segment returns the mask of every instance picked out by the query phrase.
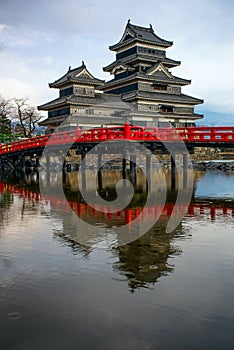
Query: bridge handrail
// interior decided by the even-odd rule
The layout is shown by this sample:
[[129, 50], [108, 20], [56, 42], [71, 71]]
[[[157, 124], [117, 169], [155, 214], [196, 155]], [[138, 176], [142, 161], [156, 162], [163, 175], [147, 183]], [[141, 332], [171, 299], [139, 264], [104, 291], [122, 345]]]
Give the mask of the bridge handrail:
[[234, 127], [230, 126], [227, 127], [225, 126], [221, 127], [195, 127], [181, 128], [177, 128], [177, 130], [181, 136], [182, 140], [190, 142], [223, 142], [233, 142], [234, 140]]
[[61, 144], [78, 142], [82, 143], [93, 142], [100, 142], [110, 140], [118, 140], [147, 141], [153, 141], [157, 142], [164, 141], [173, 141], [182, 140], [187, 143], [192, 142], [194, 143], [199, 142], [213, 142], [217, 143], [224, 142], [234, 142], [234, 126], [210, 127], [205, 126], [199, 127], [186, 127], [174, 128], [170, 127], [166, 128], [158, 127], [149, 127], [133, 126], [126, 124], [123, 126], [118, 126], [103, 128], [84, 129], [82, 130], [78, 128], [74, 130], [67, 131], [51, 134], [44, 135], [0, 145], [0, 155], [17, 152], [19, 151], [41, 147], [45, 147], [47, 145], [53, 145], [55, 146]]

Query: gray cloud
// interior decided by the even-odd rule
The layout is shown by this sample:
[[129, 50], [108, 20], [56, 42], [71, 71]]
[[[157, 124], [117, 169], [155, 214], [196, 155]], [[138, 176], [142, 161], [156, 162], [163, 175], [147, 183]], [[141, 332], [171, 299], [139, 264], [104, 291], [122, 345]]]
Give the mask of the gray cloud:
[[[129, 17], [133, 23], [148, 26], [151, 22], [157, 34], [169, 40], [173, 40], [175, 44], [168, 52], [168, 56], [182, 61], [182, 66], [171, 71], [176, 75], [192, 79], [192, 84], [185, 92], [204, 98], [208, 105], [218, 110], [223, 109], [234, 112], [234, 102], [232, 86], [232, 65], [231, 58], [234, 54], [234, 23], [233, 19], [234, 7], [234, 2], [230, 0], [223, 1], [217, 0], [176, 0], [167, 0], [163, 2], [158, 0], [138, 1], [134, 3], [129, 0], [119, 0], [115, 2], [106, 0], [93, 1], [70, 0], [68, 3], [63, 0], [55, 0], [35, 2], [30, 0], [1, 0], [0, 17], [0, 23], [5, 26], [5, 33], [3, 38], [0, 24], [0, 50], [10, 49], [11, 58], [25, 63], [27, 71], [38, 79], [29, 79], [29, 73], [24, 78], [22, 84], [44, 84], [46, 93], [50, 94], [46, 85], [50, 80], [54, 80], [63, 74], [69, 65], [79, 65], [84, 58], [89, 68], [95, 75], [109, 80], [109, 75], [102, 73], [102, 67], [114, 60], [114, 54], [108, 51], [108, 46], [119, 40]], [[48, 68], [48, 56], [53, 63], [53, 71], [48, 75], [44, 74]], [[5, 79], [10, 79], [6, 69], [2, 72], [0, 68], [0, 75]], [[6, 56], [1, 66], [7, 67], [10, 58]], [[16, 71], [15, 76], [18, 80], [22, 79], [22, 74]], [[39, 94], [37, 100], [42, 100]], [[45, 81], [41, 82], [42, 76]], [[35, 90], [34, 85], [31, 90]]]

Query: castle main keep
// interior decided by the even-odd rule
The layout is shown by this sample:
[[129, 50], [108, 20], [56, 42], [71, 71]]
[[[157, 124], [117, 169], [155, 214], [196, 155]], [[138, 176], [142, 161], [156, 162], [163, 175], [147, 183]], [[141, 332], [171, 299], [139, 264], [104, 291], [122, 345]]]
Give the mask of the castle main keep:
[[165, 121], [177, 127], [193, 126], [195, 120], [204, 117], [194, 112], [195, 105], [203, 104], [203, 100], [192, 97], [182, 93], [183, 86], [189, 85], [191, 81], [173, 75], [170, 70], [182, 63], [167, 57], [166, 49], [172, 46], [173, 42], [165, 40], [156, 35], [151, 25], [147, 28], [134, 25], [128, 21], [123, 34], [119, 42], [108, 48], [116, 53], [115, 60], [103, 69], [114, 77], [108, 81], [101, 80], [93, 76], [88, 70], [85, 64], [73, 69], [69, 68], [67, 72], [60, 78], [49, 84], [49, 88], [59, 88], [59, 97], [38, 107], [38, 109], [48, 111], [48, 118], [40, 124], [48, 127], [48, 133], [60, 125], [62, 130], [72, 129], [78, 126], [82, 128], [122, 124], [127, 121], [135, 125], [148, 126], [165, 126]]

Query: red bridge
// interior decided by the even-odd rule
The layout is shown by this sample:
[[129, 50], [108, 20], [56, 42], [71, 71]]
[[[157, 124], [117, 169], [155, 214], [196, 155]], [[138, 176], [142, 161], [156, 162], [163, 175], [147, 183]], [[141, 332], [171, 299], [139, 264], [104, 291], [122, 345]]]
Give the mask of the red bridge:
[[6, 144], [0, 145], [0, 156], [15, 154], [22, 152], [42, 149], [46, 146], [57, 146], [65, 144], [88, 144], [94, 144], [110, 140], [129, 140], [139, 142], [161, 143], [168, 142], [175, 142], [179, 140], [183, 141], [187, 146], [210, 147], [234, 147], [234, 126], [224, 127], [198, 127], [176, 128], [165, 128], [130, 126], [128, 123], [123, 126], [87, 129], [81, 130], [77, 128], [77, 129], [70, 131], [55, 133], [51, 135], [40, 136]]

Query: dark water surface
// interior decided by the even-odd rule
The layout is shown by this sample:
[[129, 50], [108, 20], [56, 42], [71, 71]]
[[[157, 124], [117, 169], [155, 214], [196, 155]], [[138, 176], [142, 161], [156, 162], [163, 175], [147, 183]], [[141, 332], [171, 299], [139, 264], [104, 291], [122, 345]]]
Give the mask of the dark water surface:
[[[36, 174], [30, 175], [25, 180], [22, 176], [3, 179], [0, 185], [0, 349], [57, 349], [136, 349], [234, 349], [234, 174], [207, 172], [196, 172], [195, 177], [195, 189], [193, 198], [187, 214], [177, 228], [171, 233], [165, 233], [166, 224], [170, 214], [169, 205], [153, 228], [139, 239], [127, 245], [114, 248], [99, 242], [90, 245], [80, 244], [67, 235], [66, 228], [71, 223], [69, 214], [55, 197], [40, 201]], [[71, 205], [99, 228], [126, 223], [126, 214], [106, 218], [86, 210], [77, 190], [75, 176], [72, 172], [66, 179], [67, 197], [72, 199]], [[129, 213], [144, 204], [145, 189], [143, 185], [138, 190], [135, 201]], [[107, 176], [105, 188], [106, 194], [111, 190], [111, 177]], [[168, 201], [174, 194], [168, 193]]]

